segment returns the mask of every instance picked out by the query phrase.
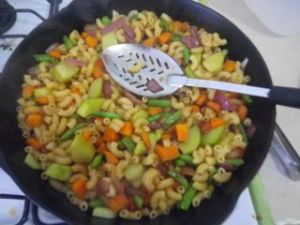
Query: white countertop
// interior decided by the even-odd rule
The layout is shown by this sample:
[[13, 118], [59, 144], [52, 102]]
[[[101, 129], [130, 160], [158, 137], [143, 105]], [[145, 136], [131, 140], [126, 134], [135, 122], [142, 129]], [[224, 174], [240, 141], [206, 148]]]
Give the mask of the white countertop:
[[[256, 46], [262, 55], [270, 71], [274, 84], [283, 86], [300, 87], [300, 35], [284, 37], [278, 36], [270, 31], [260, 22], [243, 1], [231, 0], [208, 0], [209, 6], [224, 15], [239, 27], [252, 41]], [[274, 220], [278, 223], [288, 218], [292, 218], [300, 220], [300, 181], [294, 182], [290, 180], [278, 171], [274, 162], [269, 156], [265, 162], [260, 172], [265, 186]], [[300, 155], [300, 140], [299, 136], [300, 114], [299, 110], [285, 107], [277, 106], [277, 121], [280, 126]]]

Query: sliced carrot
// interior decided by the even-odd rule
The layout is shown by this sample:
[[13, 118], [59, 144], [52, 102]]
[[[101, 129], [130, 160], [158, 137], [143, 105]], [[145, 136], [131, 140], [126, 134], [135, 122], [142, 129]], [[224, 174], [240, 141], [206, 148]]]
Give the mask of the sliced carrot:
[[175, 127], [177, 139], [178, 141], [183, 142], [187, 140], [188, 136], [188, 125], [186, 124], [182, 124], [182, 123], [180, 124], [176, 124]]
[[163, 33], [159, 36], [158, 37], [159, 42], [162, 44], [167, 44], [171, 39], [172, 34], [169, 32], [165, 32]]
[[244, 105], [240, 105], [240, 107], [238, 109], [238, 115], [241, 121], [245, 120], [246, 116], [247, 118], [248, 112], [248, 108]]
[[224, 70], [230, 73], [234, 71], [235, 69], [236, 62], [232, 60], [226, 60], [223, 66]]
[[162, 139], [165, 140], [170, 140], [172, 136], [170, 136], [172, 135], [168, 133], [164, 133], [162, 136]]
[[217, 113], [219, 113], [221, 110], [221, 105], [218, 103], [214, 101], [209, 101], [205, 104], [210, 108], [212, 109]]
[[58, 49], [56, 48], [51, 50], [48, 52], [48, 56], [49, 55], [56, 59], [60, 59], [61, 57], [61, 51]]
[[110, 198], [108, 199], [107, 203], [109, 207], [112, 211], [117, 212], [121, 210], [122, 209], [126, 208], [129, 203], [129, 201], [126, 195], [124, 194], [119, 194], [115, 196], [116, 197]]
[[191, 112], [194, 113], [198, 113], [200, 110], [199, 106], [197, 105], [191, 105]]
[[81, 133], [82, 136], [84, 140], [89, 141], [91, 137], [91, 133], [90, 130], [86, 129], [84, 129]]
[[39, 97], [36, 97], [35, 100], [37, 104], [42, 105], [47, 105], [49, 103], [48, 98], [49, 97], [43, 96]]
[[22, 97], [26, 99], [28, 99], [32, 97], [34, 92], [35, 86], [27, 85], [28, 86], [24, 86], [22, 90]]
[[114, 154], [109, 151], [105, 151], [104, 153], [107, 163], [114, 164], [114, 165], [118, 164], [119, 160]]
[[99, 153], [103, 154], [104, 156], [105, 154], [105, 152], [110, 150], [108, 149], [107, 144], [107, 143], [102, 140], [99, 144], [97, 149]]
[[156, 145], [156, 152], [159, 157], [162, 161], [168, 161], [173, 160], [179, 157], [180, 154], [178, 150], [177, 146], [174, 146], [164, 147], [160, 145]]
[[76, 179], [72, 184], [72, 186], [71, 186], [73, 193], [74, 191], [75, 196], [81, 199], [83, 199], [85, 195], [87, 188], [86, 190], [86, 186], [87, 182], [85, 180], [81, 179]]
[[105, 129], [103, 137], [103, 140], [109, 142], [114, 142], [119, 140], [119, 136], [117, 132], [116, 132], [111, 128], [109, 127]]
[[163, 111], [164, 110], [160, 107], [149, 107], [148, 110], [149, 115], [151, 116], [159, 113]]
[[80, 95], [81, 93], [79, 88], [77, 87], [72, 86], [70, 89], [70, 90], [72, 93]]
[[105, 69], [104, 71], [104, 66], [103, 62], [99, 57], [95, 63], [94, 68], [92, 74], [93, 77], [96, 78], [103, 77], [104, 73]]
[[154, 47], [155, 44], [157, 39], [155, 38], [157, 37], [151, 37], [153, 38], [149, 38], [144, 41], [143, 42], [144, 45], [148, 47]]
[[201, 133], [206, 134], [204, 133], [208, 133], [211, 129], [211, 126], [209, 122], [205, 121], [204, 121], [200, 123], [200, 127]]
[[132, 123], [127, 121], [127, 123], [126, 121], [120, 131], [121, 134], [125, 136], [131, 136], [134, 132], [134, 127]]
[[93, 48], [95, 48], [98, 44], [98, 39], [95, 37], [88, 35], [85, 39], [86, 44], [90, 47]]
[[202, 106], [206, 103], [208, 98], [206, 94], [200, 94], [195, 103], [196, 104], [201, 107]]
[[150, 149], [151, 148], [151, 144], [149, 136], [147, 132], [143, 131], [141, 133], [141, 137], [144, 144], [145, 144], [146, 148]]
[[224, 123], [225, 125], [225, 123], [224, 119], [217, 117], [213, 118], [210, 120], [210, 125], [212, 129], [216, 128], [223, 125]]
[[34, 114], [30, 114], [26, 117], [25, 121], [27, 125], [31, 128], [37, 127], [41, 125], [43, 120], [43, 118], [41, 114], [37, 113], [32, 113]]
[[28, 138], [26, 141], [26, 143], [32, 147], [33, 149], [38, 150], [42, 150], [40, 149], [44, 146], [40, 143], [40, 141], [34, 138]]

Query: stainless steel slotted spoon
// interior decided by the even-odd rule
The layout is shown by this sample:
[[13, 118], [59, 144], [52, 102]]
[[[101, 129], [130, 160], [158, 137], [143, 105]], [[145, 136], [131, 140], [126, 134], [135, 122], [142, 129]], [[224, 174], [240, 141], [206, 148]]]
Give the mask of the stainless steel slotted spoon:
[[[183, 74], [182, 70], [175, 60], [165, 53], [155, 48], [150, 48], [137, 44], [120, 44], [106, 48], [102, 53], [102, 59], [107, 70], [115, 81], [124, 88], [133, 93], [141, 96], [152, 97], [157, 97], [170, 95], [180, 88], [184, 86], [207, 88], [227, 91], [266, 98], [276, 104], [299, 108], [300, 106], [300, 89], [274, 86], [270, 88], [257, 87], [246, 85], [235, 84], [226, 82], [189, 78]], [[132, 68], [137, 68], [141, 66], [141, 69], [134, 73]]]

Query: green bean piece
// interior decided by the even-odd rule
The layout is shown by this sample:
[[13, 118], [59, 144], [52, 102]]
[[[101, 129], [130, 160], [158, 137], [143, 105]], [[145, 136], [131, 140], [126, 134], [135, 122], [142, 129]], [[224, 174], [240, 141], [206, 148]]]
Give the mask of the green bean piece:
[[180, 208], [183, 210], [187, 211], [190, 207], [192, 203], [193, 199], [196, 195], [197, 194], [197, 190], [192, 187], [192, 185], [189, 185], [184, 194], [183, 195], [183, 196], [179, 204], [180, 204]]
[[193, 157], [191, 155], [183, 154], [179, 156], [179, 159], [183, 161], [187, 164], [192, 166], [196, 165], [193, 163]]
[[187, 46], [184, 45], [183, 52], [183, 58], [184, 64], [188, 64], [190, 56], [190, 51]]
[[169, 108], [171, 105], [170, 101], [165, 99], [149, 99], [148, 104], [149, 106], [153, 106], [165, 108]]
[[253, 100], [250, 96], [246, 95], [242, 95], [242, 99], [244, 100], [246, 104], [251, 105], [253, 102]]
[[68, 140], [73, 138], [75, 136], [75, 132], [80, 129], [84, 128], [87, 125], [83, 123], [81, 123], [68, 130], [59, 138], [59, 142], [61, 143]]
[[244, 127], [242, 124], [239, 124], [238, 126], [240, 130], [243, 140], [247, 145], [249, 141], [248, 142], [248, 137]]
[[89, 114], [88, 118], [100, 117], [114, 119], [121, 119], [123, 118], [119, 115], [115, 113], [111, 112], [96, 112]]
[[33, 56], [36, 61], [39, 62], [50, 62], [50, 63], [55, 61], [56, 60], [52, 57], [46, 54], [36, 54]]
[[181, 167], [186, 166], [186, 162], [183, 160], [179, 158], [180, 159], [176, 159], [175, 161], [175, 165], [179, 167]]
[[66, 49], [66, 50], [70, 50], [71, 48], [75, 46], [75, 44], [71, 39], [70, 40], [68, 36], [64, 35], [63, 38], [64, 45]]
[[158, 114], [148, 117], [148, 122], [151, 123], [156, 121], [159, 120], [162, 115], [163, 114], [159, 113]]
[[133, 199], [135, 204], [138, 208], [142, 208], [142, 207], [144, 203], [144, 202], [143, 198], [137, 195], [134, 195]]
[[91, 208], [101, 207], [105, 207], [106, 206], [105, 201], [101, 198], [98, 198], [90, 200], [89, 205]]
[[174, 171], [169, 171], [168, 174], [170, 176], [180, 183], [183, 187], [187, 188], [189, 184], [188, 180], [183, 176], [176, 171], [172, 170]]
[[174, 41], [181, 41], [181, 37], [182, 38], [180, 35], [173, 33], [171, 37], [171, 40]]
[[132, 139], [128, 137], [124, 137], [121, 141], [121, 142], [131, 154], [133, 154], [135, 149], [136, 145], [132, 140]]
[[183, 115], [181, 111], [178, 111], [172, 114], [166, 119], [164, 123], [166, 126], [170, 126], [172, 125], [181, 119]]
[[228, 159], [230, 160], [226, 160], [225, 162], [230, 164], [231, 165], [238, 167], [244, 164], [245, 163], [243, 159]]
[[98, 154], [99, 155], [96, 155], [93, 159], [90, 164], [91, 168], [95, 168], [95, 169], [99, 167], [103, 162], [103, 156]]
[[107, 16], [103, 16], [105, 17], [102, 17], [101, 22], [104, 23], [102, 24], [106, 26], [111, 24], [111, 19]]
[[168, 22], [165, 20], [161, 18], [160, 21], [160, 26], [164, 31], [168, 31], [170, 27]]

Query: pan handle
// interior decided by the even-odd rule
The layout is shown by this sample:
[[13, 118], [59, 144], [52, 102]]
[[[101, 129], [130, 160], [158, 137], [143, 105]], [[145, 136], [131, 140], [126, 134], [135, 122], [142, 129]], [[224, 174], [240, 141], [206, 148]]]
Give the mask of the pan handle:
[[290, 179], [294, 181], [300, 180], [300, 158], [296, 151], [287, 138], [284, 134], [280, 127], [276, 124], [271, 148], [271, 152], [274, 157], [276, 162], [277, 162], [282, 166], [285, 171], [285, 172]]
[[50, 18], [56, 14], [59, 10], [59, 5], [61, 4], [62, 0], [48, 0], [49, 4], [50, 4], [49, 17]]
[[292, 107], [300, 108], [300, 89], [287, 87], [286, 87], [275, 86], [270, 89], [269, 96], [270, 100], [274, 102], [276, 104]]

